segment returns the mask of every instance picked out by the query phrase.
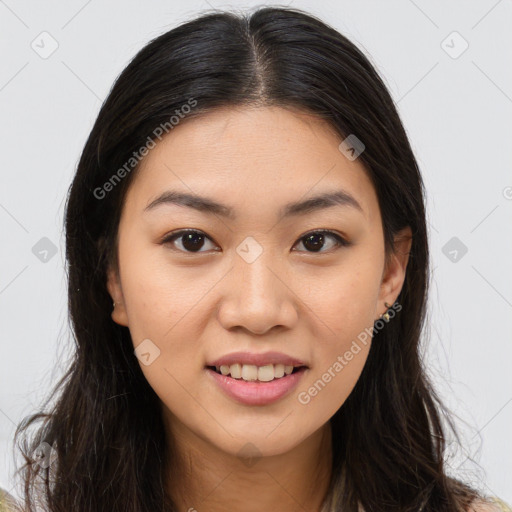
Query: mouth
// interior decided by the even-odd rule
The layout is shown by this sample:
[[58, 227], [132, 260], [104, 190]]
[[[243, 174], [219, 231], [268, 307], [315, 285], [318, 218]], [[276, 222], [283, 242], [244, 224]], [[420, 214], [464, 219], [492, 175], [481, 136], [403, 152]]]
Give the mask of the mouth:
[[266, 406], [283, 399], [295, 389], [309, 368], [303, 365], [297, 366], [278, 364], [269, 364], [262, 366], [235, 363], [231, 365], [214, 366], [210, 365], [204, 367], [207, 375], [224, 395], [237, 403], [249, 406]]
[[220, 375], [228, 377], [235, 380], [242, 380], [248, 382], [270, 382], [276, 380], [283, 379], [290, 375], [295, 374], [308, 368], [304, 365], [267, 364], [263, 366], [259, 366], [247, 364], [236, 363], [231, 365], [210, 366], [206, 366], [206, 369], [210, 370]]

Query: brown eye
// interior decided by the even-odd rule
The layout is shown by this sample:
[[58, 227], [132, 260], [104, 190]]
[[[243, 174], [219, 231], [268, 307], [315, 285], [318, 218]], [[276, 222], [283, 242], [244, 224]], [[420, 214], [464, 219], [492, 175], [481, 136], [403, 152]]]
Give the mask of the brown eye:
[[[192, 230], [181, 230], [170, 235], [163, 240], [161, 244], [166, 244], [170, 243], [183, 252], [206, 252], [201, 250], [210, 238], [200, 231]], [[212, 243], [212, 247], [205, 250], [209, 250], [216, 247]], [[179, 242], [177, 246], [174, 241]]]
[[[186, 253], [199, 253], [218, 248], [205, 233], [195, 230], [179, 230], [164, 238], [161, 243], [164, 244], [171, 244], [173, 248]], [[308, 233], [299, 239], [305, 248], [306, 252], [317, 253], [329, 252], [330, 249], [352, 245], [338, 234], [329, 230], [319, 230]], [[331, 240], [330, 247], [327, 242]], [[326, 245], [327, 249], [323, 250]], [[210, 247], [207, 246], [210, 242]]]
[[[346, 246], [351, 245], [346, 240], [336, 233], [328, 230], [320, 230], [318, 231], [311, 232], [300, 238], [300, 242], [301, 242], [308, 252], [327, 252], [334, 247]], [[322, 251], [323, 246], [329, 238], [335, 240], [334, 244], [326, 250]]]

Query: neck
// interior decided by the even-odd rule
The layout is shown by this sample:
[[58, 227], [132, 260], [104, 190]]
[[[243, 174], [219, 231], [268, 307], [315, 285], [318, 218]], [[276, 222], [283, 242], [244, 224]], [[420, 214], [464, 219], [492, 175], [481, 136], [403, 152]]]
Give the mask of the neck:
[[294, 512], [301, 510], [320, 512], [325, 499], [331, 475], [332, 453], [330, 422], [327, 422], [324, 426], [291, 450], [282, 454], [250, 459], [243, 459], [239, 456], [227, 453], [190, 432], [183, 424], [173, 425], [172, 432], [172, 459], [169, 459], [169, 489], [170, 495], [180, 512], [191, 512], [205, 510], [212, 512], [231, 512], [235, 510], [244, 510], [244, 512], [260, 512], [264, 510], [278, 510], [282, 512]]

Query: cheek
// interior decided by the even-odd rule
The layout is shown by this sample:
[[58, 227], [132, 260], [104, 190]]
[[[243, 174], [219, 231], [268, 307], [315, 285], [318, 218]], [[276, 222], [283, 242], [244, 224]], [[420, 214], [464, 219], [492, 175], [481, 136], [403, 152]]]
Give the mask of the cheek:
[[320, 286], [309, 288], [306, 302], [313, 313], [309, 316], [314, 319], [314, 335], [315, 343], [311, 353], [314, 365], [308, 377], [297, 394], [297, 401], [321, 416], [331, 416], [346, 400], [359, 378], [367, 358], [372, 338], [376, 303], [380, 284], [377, 265], [371, 265], [360, 258], [358, 261], [332, 272], [331, 278]]
[[370, 339], [365, 343], [357, 341], [349, 343], [341, 350], [334, 352], [327, 360], [320, 363], [313, 369], [310, 375], [297, 392], [296, 398], [307, 417], [322, 418], [324, 422], [332, 417], [343, 404], [351, 393], [359, 378], [367, 358], [370, 346]]
[[124, 296], [131, 335], [135, 346], [147, 337], [157, 343], [162, 352], [172, 352], [174, 359], [185, 357], [198, 349], [199, 335], [201, 331], [204, 309], [209, 291], [220, 277], [192, 267], [180, 267], [169, 263], [159, 249], [151, 248], [147, 250], [139, 250], [138, 254], [125, 252], [120, 265]]
[[375, 319], [375, 309], [380, 287], [379, 270], [378, 265], [373, 265], [370, 261], [359, 258], [355, 252], [353, 257], [347, 258], [341, 265], [331, 268], [328, 273], [305, 276], [300, 289], [304, 290], [301, 297], [313, 316], [317, 318], [315, 336], [327, 345], [336, 347], [341, 350], [346, 342], [355, 337], [366, 328], [372, 326]]
[[329, 290], [307, 297], [315, 305], [314, 312], [317, 319], [314, 346], [311, 351], [313, 364], [308, 376], [297, 391], [296, 399], [308, 417], [322, 418], [326, 422], [343, 405], [357, 383], [367, 359], [372, 340], [376, 291], [368, 283], [364, 283], [361, 278], [354, 275], [349, 279], [332, 282]]

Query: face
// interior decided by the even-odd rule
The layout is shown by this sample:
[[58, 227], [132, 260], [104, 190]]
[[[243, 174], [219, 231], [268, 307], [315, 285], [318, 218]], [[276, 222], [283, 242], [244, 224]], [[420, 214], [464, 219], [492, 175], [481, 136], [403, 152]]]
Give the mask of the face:
[[229, 454], [237, 454], [249, 442], [264, 456], [282, 454], [305, 441], [327, 423], [352, 391], [367, 359], [374, 322], [386, 311], [384, 300], [393, 305], [403, 284], [410, 240], [404, 241], [386, 265], [382, 224], [376, 193], [359, 159], [351, 161], [338, 149], [341, 139], [325, 122], [311, 115], [274, 107], [218, 110], [180, 123], [146, 155], [128, 191], [119, 226], [118, 273], [110, 269], [107, 286], [117, 304], [112, 314], [113, 321], [128, 327], [144, 375], [160, 399], [168, 425], [178, 433], [188, 433]]

